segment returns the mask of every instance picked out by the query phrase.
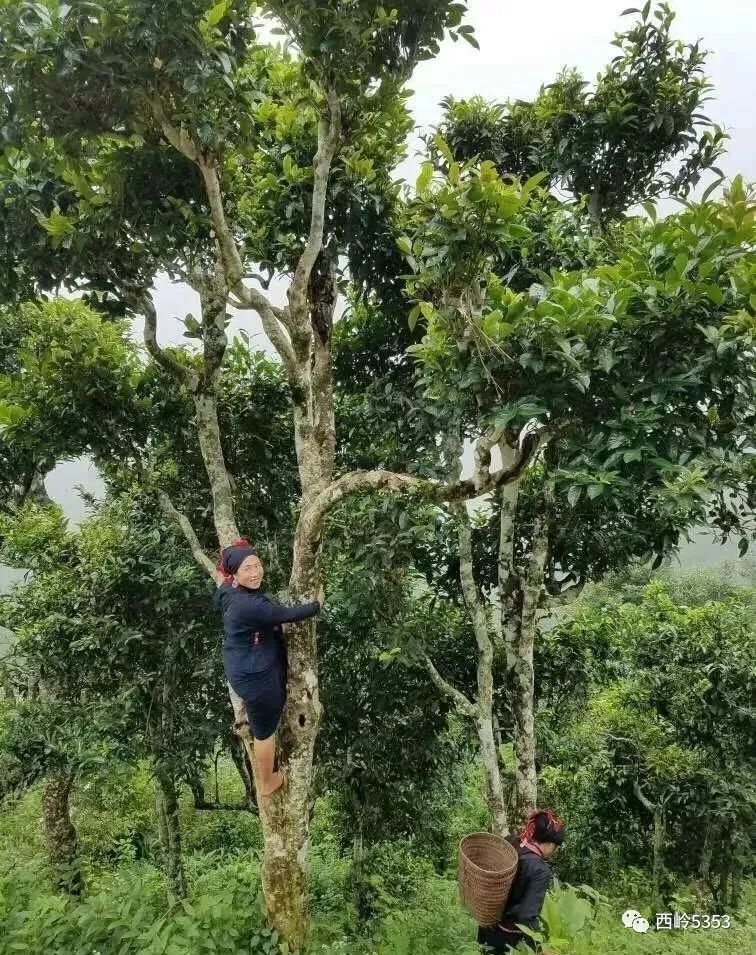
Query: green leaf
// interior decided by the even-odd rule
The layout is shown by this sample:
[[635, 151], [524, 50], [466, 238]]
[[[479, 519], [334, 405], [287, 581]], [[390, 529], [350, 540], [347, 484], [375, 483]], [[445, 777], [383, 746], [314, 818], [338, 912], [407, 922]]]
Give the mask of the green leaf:
[[583, 488], [578, 485], [572, 485], [568, 490], [567, 497], [569, 503], [573, 508], [577, 504], [583, 492]]
[[206, 14], [204, 19], [209, 26], [215, 26], [222, 20], [226, 13], [229, 5], [228, 0], [223, 0], [212, 7]]
[[459, 28], [458, 32], [462, 37], [465, 40], [476, 49], [479, 50], [480, 46], [474, 35], [474, 28], [470, 25], [466, 25]]
[[718, 178], [708, 186], [702, 195], [701, 199], [701, 203], [705, 203], [710, 197], [716, 189], [720, 186], [723, 181], [722, 177]]
[[420, 305], [415, 305], [409, 313], [408, 318], [408, 324], [411, 331], [414, 331], [418, 320], [420, 316]]
[[724, 292], [719, 286], [710, 283], [704, 286], [704, 290], [707, 297], [716, 305], [721, 305], [724, 300]]
[[13, 404], [0, 403], [0, 431], [16, 426], [26, 418], [28, 413], [25, 409], [20, 406]]
[[69, 235], [74, 233], [75, 229], [73, 221], [64, 215], [56, 208], [48, 218], [40, 215], [38, 220], [48, 234], [57, 237]]
[[434, 168], [431, 162], [426, 161], [422, 164], [421, 171], [418, 177], [416, 185], [417, 191], [421, 194], [426, 192], [432, 181], [434, 173]]
[[405, 234], [397, 238], [397, 245], [400, 250], [403, 254], [407, 255], [411, 254], [412, 250], [412, 244], [410, 239]]
[[548, 177], [548, 173], [545, 171], [541, 171], [530, 177], [522, 186], [522, 191], [523, 195], [527, 195], [537, 187], [542, 182]]
[[657, 211], [656, 207], [651, 201], [645, 201], [641, 203], [642, 206], [653, 223], [656, 223], [657, 219]]
[[687, 254], [682, 251], [675, 256], [674, 263], [674, 270], [678, 275], [682, 276], [689, 262], [689, 258]]
[[440, 134], [436, 134], [432, 140], [434, 144], [449, 165], [455, 162], [454, 156], [450, 148], [444, 139]]

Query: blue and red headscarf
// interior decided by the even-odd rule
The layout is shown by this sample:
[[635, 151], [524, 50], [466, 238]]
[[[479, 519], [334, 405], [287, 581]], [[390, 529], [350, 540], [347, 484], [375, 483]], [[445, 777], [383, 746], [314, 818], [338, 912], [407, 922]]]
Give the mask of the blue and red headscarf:
[[216, 568], [219, 573], [223, 575], [225, 583], [229, 583], [233, 580], [233, 576], [247, 557], [257, 555], [256, 549], [250, 545], [249, 541], [245, 538], [239, 538], [226, 547], [221, 550]]

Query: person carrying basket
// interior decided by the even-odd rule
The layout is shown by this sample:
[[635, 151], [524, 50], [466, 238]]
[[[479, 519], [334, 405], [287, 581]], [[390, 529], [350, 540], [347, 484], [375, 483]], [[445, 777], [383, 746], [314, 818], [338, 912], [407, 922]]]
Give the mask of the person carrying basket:
[[565, 840], [565, 825], [548, 809], [536, 809], [529, 817], [526, 825], [519, 834], [510, 834], [507, 839], [518, 852], [518, 864], [516, 874], [499, 920], [494, 926], [479, 926], [478, 941], [486, 950], [501, 953], [512, 952], [522, 941], [535, 951], [536, 943], [517, 926], [524, 926], [534, 931], [540, 931], [540, 915], [546, 895], [553, 879], [549, 862]]

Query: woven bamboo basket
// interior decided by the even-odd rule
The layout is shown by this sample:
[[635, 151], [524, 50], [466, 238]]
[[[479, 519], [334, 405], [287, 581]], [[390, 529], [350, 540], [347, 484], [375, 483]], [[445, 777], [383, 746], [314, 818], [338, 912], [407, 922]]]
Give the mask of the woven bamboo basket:
[[489, 833], [476, 833], [467, 836], [461, 840], [459, 848], [459, 884], [460, 900], [481, 926], [491, 926], [499, 920], [517, 870], [518, 854], [514, 847], [502, 837]]

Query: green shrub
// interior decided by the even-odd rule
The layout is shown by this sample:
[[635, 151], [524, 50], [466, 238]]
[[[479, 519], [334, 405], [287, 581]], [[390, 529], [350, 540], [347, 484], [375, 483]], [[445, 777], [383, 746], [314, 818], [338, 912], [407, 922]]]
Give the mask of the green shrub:
[[0, 880], [0, 955], [24, 953], [54, 955], [233, 955], [273, 955], [278, 952], [277, 936], [266, 927], [259, 895], [259, 869], [254, 859], [233, 859], [202, 872], [193, 871], [192, 898], [166, 910], [163, 874], [145, 863], [121, 864], [118, 869], [101, 875], [82, 901], [42, 890], [34, 870], [18, 868]]
[[[636, 908], [650, 925], [648, 932], [640, 933], [622, 923], [622, 914], [627, 909], [636, 906], [627, 902], [611, 901], [598, 897], [594, 906], [584, 897], [585, 893], [568, 886], [557, 886], [548, 894], [542, 913], [544, 933], [535, 937], [544, 940], [547, 949], [555, 955], [659, 955], [741, 955], [753, 951], [756, 940], [756, 919], [746, 914], [732, 916], [732, 927], [728, 929], [655, 930], [656, 919], [654, 910], [641, 905]], [[694, 914], [694, 909], [689, 909], [687, 914]]]

